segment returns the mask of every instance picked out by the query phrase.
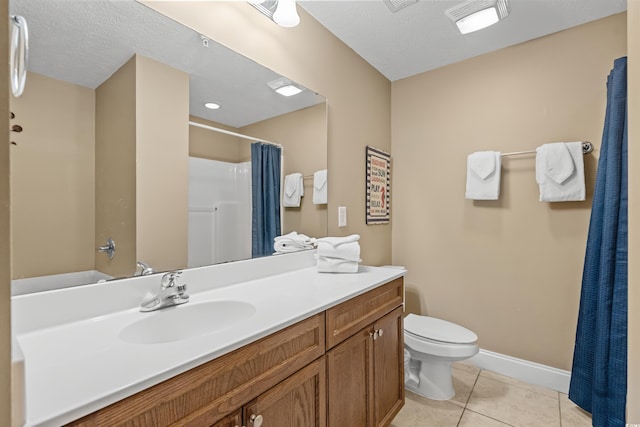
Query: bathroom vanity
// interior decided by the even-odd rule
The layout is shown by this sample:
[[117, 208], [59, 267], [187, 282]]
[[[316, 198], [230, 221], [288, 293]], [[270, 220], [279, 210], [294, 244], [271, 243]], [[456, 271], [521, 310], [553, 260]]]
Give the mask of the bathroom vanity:
[[[273, 268], [259, 277], [239, 281], [237, 276], [259, 270], [260, 260], [249, 260], [252, 269], [240, 263], [185, 270], [183, 277], [190, 286], [191, 301], [180, 306], [142, 314], [134, 306], [115, 313], [101, 314], [41, 329], [26, 321], [15, 337], [23, 352], [26, 369], [26, 425], [112, 426], [117, 425], [160, 426], [176, 425], [229, 427], [242, 426], [387, 426], [404, 403], [402, 310], [404, 270], [362, 266], [357, 274], [318, 274], [308, 254], [277, 261], [287, 268]], [[211, 320], [211, 331], [190, 332], [190, 317], [175, 317], [179, 326], [174, 331], [184, 331], [184, 336], [164, 331], [156, 335], [152, 328], [143, 334], [125, 333], [138, 325], [154, 325], [153, 315], [162, 321], [180, 313], [194, 313], [198, 307], [210, 308], [217, 302], [243, 303], [255, 308], [222, 328]], [[156, 286], [160, 276], [153, 276], [103, 285], [99, 290], [104, 293], [109, 285], [139, 294]], [[46, 296], [38, 295], [39, 301], [13, 300], [18, 312], [14, 318], [20, 322], [24, 309], [37, 307]], [[90, 295], [91, 288], [74, 290]], [[130, 295], [126, 305], [137, 299]], [[212, 276], [218, 285], [211, 287]], [[116, 304], [107, 299], [104, 305]]]

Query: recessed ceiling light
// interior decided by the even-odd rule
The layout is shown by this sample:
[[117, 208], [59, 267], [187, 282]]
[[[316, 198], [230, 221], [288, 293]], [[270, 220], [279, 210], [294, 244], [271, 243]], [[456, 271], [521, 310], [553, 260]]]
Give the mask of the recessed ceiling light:
[[282, 95], [287, 97], [295, 95], [300, 93], [303, 90], [298, 87], [294, 85], [290, 84], [290, 85], [283, 86], [279, 88], [275, 89], [276, 92]]
[[209, 109], [215, 110], [220, 108], [220, 105], [216, 103], [210, 102], [208, 102], [204, 104], [205, 107]]

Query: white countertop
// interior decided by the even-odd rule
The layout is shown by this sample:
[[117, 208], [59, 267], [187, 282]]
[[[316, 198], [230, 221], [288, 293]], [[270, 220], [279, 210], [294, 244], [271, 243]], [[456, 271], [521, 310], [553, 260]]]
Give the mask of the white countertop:
[[142, 313], [136, 307], [46, 327], [19, 330], [14, 336], [24, 355], [26, 370], [26, 426], [57, 426], [74, 420], [254, 341], [405, 274], [405, 270], [361, 266], [359, 272], [354, 274], [317, 274], [315, 267], [307, 267], [191, 294], [190, 303], [171, 309], [178, 309], [204, 301], [224, 300], [245, 301], [257, 307], [255, 314], [217, 331], [174, 342], [155, 344], [133, 344], [122, 341], [118, 335], [123, 326], [160, 312]]

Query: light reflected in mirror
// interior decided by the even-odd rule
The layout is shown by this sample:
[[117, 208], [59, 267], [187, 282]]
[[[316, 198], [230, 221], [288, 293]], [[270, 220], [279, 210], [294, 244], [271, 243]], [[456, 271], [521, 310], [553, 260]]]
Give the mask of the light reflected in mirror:
[[[208, 263], [203, 261], [189, 263], [187, 227], [189, 162], [209, 162], [224, 166], [217, 174], [228, 174], [250, 160], [250, 141], [186, 124], [190, 121], [279, 143], [283, 146], [283, 174], [299, 172], [308, 177], [316, 170], [326, 169], [327, 110], [324, 98], [306, 88], [301, 94], [287, 98], [277, 94], [267, 85], [283, 77], [134, 1], [11, 0], [10, 13], [25, 16], [30, 27], [30, 56], [26, 88], [21, 98], [11, 98], [12, 124], [23, 126], [23, 132], [12, 136], [11, 158], [12, 192], [12, 270], [14, 294], [87, 283], [110, 277], [123, 277], [141, 273], [136, 261], [144, 261], [156, 272]], [[185, 112], [168, 120], [179, 123], [176, 141], [184, 139], [184, 148], [169, 147], [145, 151], [134, 141], [127, 145], [127, 135], [139, 135], [150, 122], [153, 128], [148, 135], [163, 134], [166, 120], [158, 114], [142, 125], [141, 100], [145, 85], [152, 87], [148, 92], [162, 92], [164, 103], [151, 99], [152, 107]], [[165, 154], [177, 167], [156, 167], [154, 172], [163, 179], [182, 173], [171, 183], [180, 189], [167, 200], [160, 200], [166, 207], [180, 206], [179, 218], [171, 228], [139, 218], [151, 208], [142, 205], [146, 196], [157, 204], [167, 184], [163, 183], [139, 185], [143, 171], [154, 168], [156, 158], [172, 150], [180, 154]], [[327, 205], [313, 205], [309, 192], [299, 208], [282, 208], [282, 234], [294, 230], [317, 238], [327, 234]], [[174, 106], [181, 103], [180, 84], [152, 85], [156, 78], [161, 82], [165, 72], [185, 75], [184, 111]], [[133, 62], [137, 73], [130, 90], [110, 91]], [[113, 261], [97, 249], [112, 236], [117, 249]], [[229, 262], [247, 255], [208, 257], [213, 262]], [[235, 234], [226, 234], [218, 245], [236, 241]], [[215, 102], [222, 107], [216, 110], [204, 108], [205, 102]], [[125, 151], [104, 153], [121, 143]], [[208, 203], [219, 207], [228, 201], [223, 198]], [[304, 179], [306, 193], [312, 190], [312, 180]], [[238, 211], [230, 217], [246, 217], [246, 211]], [[143, 64], [150, 64], [148, 74], [140, 72]], [[149, 215], [162, 216], [163, 207]], [[154, 248], [166, 248], [166, 253], [157, 254]], [[99, 174], [107, 166], [108, 179]]]

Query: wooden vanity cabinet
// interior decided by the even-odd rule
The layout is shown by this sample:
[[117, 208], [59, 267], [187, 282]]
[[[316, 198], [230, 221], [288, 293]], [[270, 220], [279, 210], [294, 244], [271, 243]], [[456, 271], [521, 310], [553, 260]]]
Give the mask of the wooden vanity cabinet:
[[[329, 427], [355, 426], [370, 427], [388, 426], [404, 404], [404, 376], [403, 309], [401, 305], [403, 300], [403, 286], [402, 279], [398, 279], [335, 307], [327, 311], [327, 344], [332, 343], [332, 348], [327, 352], [328, 422]], [[354, 328], [361, 328], [351, 335], [350, 333]]]
[[69, 424], [70, 426], [97, 427], [129, 426], [146, 427], [180, 426], [201, 427], [234, 425], [234, 414], [246, 404], [300, 371], [319, 358], [324, 365], [325, 341], [325, 318], [323, 312], [302, 321], [147, 389], [86, 416]]
[[251, 427], [259, 427], [254, 421], [257, 417], [261, 417], [261, 427], [326, 427], [326, 383], [325, 362], [322, 358], [317, 360], [260, 396], [243, 408], [244, 420], [244, 426]]
[[242, 427], [242, 410], [238, 410], [233, 413], [225, 417], [214, 424], [210, 427]]
[[67, 425], [77, 427], [121, 426], [152, 427], [175, 426], [206, 427], [369, 427], [388, 426], [404, 403], [402, 306], [403, 300], [403, 279], [399, 278], [286, 328], [97, 411]]

